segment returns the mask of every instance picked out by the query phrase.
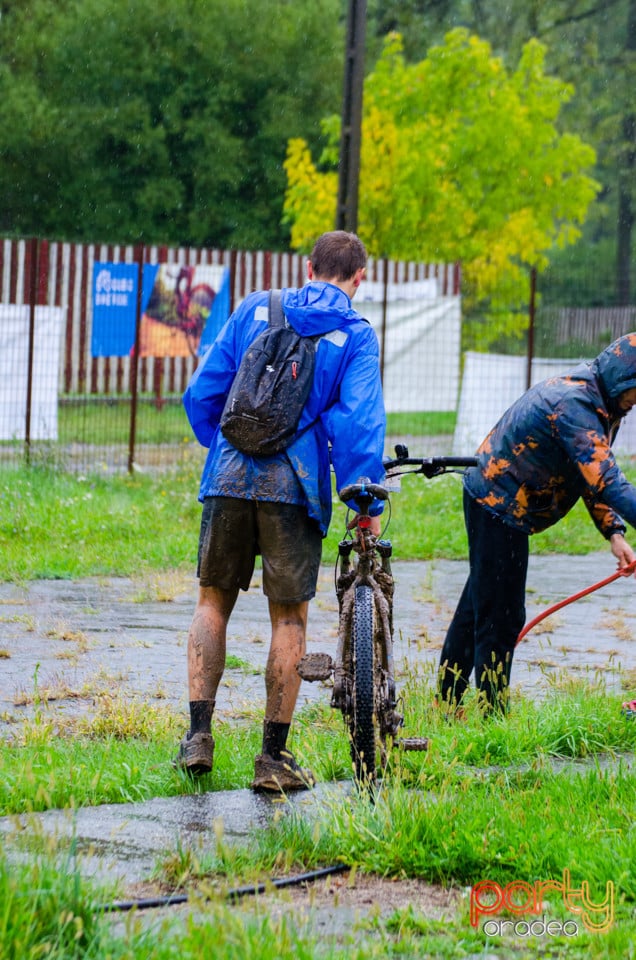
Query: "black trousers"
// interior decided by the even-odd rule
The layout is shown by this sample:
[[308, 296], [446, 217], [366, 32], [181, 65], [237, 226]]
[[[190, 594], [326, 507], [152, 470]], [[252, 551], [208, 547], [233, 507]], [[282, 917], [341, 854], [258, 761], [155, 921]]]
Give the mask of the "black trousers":
[[517, 637], [525, 622], [525, 594], [529, 549], [529, 537], [493, 516], [464, 491], [464, 516], [468, 536], [470, 573], [446, 636], [440, 658], [439, 691], [442, 701], [459, 704], [468, 686], [470, 675], [474, 671], [475, 683], [485, 708], [506, 710], [511, 667]]

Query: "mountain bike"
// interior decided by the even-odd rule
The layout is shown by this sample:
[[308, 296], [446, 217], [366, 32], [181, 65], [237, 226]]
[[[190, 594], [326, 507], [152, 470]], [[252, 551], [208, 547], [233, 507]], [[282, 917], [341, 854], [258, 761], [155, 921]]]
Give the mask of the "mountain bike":
[[[354, 502], [358, 511], [352, 521], [348, 522], [346, 537], [339, 542], [335, 583], [339, 609], [339, 624], [337, 648], [335, 658], [325, 653], [308, 653], [299, 661], [298, 672], [302, 678], [311, 681], [333, 679], [331, 706], [341, 711], [349, 736], [351, 758], [356, 782], [364, 787], [376, 783], [378, 771], [384, 769], [390, 747], [396, 746], [404, 750], [427, 750], [429, 739], [420, 737], [397, 737], [404, 720], [398, 710], [393, 653], [393, 610], [394, 580], [391, 566], [392, 542], [372, 533], [369, 509], [374, 499], [389, 501], [389, 493], [385, 486], [362, 479], [338, 491], [342, 502]], [[478, 462], [475, 457], [410, 458], [406, 445], [396, 445], [396, 459], [385, 460], [386, 480], [408, 473], [419, 473], [429, 479], [450, 472], [460, 472]]]

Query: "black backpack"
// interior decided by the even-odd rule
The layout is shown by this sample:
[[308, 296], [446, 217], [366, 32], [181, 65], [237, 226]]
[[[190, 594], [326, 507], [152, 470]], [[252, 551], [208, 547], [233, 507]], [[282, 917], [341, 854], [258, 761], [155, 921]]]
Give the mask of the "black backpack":
[[282, 309], [280, 289], [270, 291], [268, 328], [256, 337], [242, 358], [226, 401], [220, 420], [221, 431], [227, 440], [241, 452], [255, 456], [270, 456], [287, 448], [297, 434], [297, 426], [312, 385], [317, 337], [302, 337], [288, 324]]

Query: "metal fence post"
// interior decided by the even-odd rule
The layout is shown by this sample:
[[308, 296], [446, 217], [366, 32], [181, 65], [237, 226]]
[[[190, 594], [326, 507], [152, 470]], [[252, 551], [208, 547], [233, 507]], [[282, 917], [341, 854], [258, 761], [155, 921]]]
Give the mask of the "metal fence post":
[[134, 467], [136, 432], [136, 421], [138, 398], [138, 378], [140, 331], [142, 306], [143, 276], [144, 257], [145, 249], [144, 244], [135, 248], [135, 261], [138, 267], [136, 312], [135, 321], [135, 338], [131, 368], [131, 400], [128, 461], [128, 472], [133, 473]]
[[388, 302], [388, 284], [389, 262], [387, 258], [383, 258], [383, 290], [382, 313], [382, 317], [380, 341], [380, 371], [382, 384], [384, 383], [386, 343], [387, 324]]
[[535, 267], [532, 267], [530, 273], [529, 323], [528, 329], [527, 352], [526, 389], [529, 389], [532, 384], [532, 363], [534, 355], [535, 314], [536, 308], [536, 286], [537, 272]]
[[32, 238], [29, 243], [30, 274], [29, 279], [29, 325], [27, 371], [27, 386], [25, 424], [25, 458], [27, 467], [30, 463], [31, 443], [31, 425], [33, 382], [34, 349], [35, 331], [35, 316], [38, 285], [39, 242], [37, 238]]

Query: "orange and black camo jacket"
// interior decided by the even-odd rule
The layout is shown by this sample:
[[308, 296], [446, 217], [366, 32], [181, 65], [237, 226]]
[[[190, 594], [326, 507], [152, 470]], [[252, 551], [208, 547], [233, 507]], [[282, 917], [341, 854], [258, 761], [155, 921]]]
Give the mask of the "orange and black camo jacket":
[[616, 461], [610, 445], [620, 424], [619, 395], [625, 391], [636, 387], [636, 332], [618, 339], [590, 363], [580, 364], [567, 375], [548, 379], [532, 387], [510, 407], [486, 437], [477, 451], [479, 465], [467, 472], [464, 482], [467, 493], [507, 524], [529, 534], [540, 532], [563, 518], [581, 496], [598, 530], [607, 538], [614, 532], [625, 533], [626, 523], [636, 527], [636, 488], [627, 481]]

